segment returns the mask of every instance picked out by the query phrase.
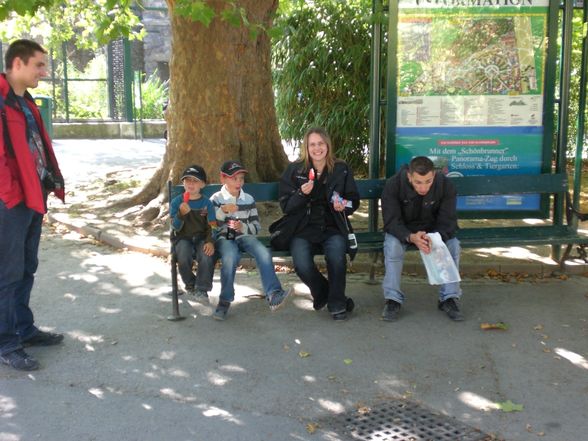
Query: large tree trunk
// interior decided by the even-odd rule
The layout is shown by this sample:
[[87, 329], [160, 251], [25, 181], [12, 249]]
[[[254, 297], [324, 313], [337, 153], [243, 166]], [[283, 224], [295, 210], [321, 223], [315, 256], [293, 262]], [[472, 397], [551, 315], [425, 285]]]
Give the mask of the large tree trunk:
[[[272, 85], [269, 36], [261, 31], [256, 39], [251, 39], [245, 26], [235, 27], [216, 17], [208, 27], [173, 14], [173, 0], [168, 0], [172, 33], [172, 53], [170, 65], [170, 102], [168, 114], [168, 142], [165, 156], [159, 169], [144, 189], [126, 203], [145, 204], [164, 191], [166, 182], [170, 177], [176, 184], [184, 167], [194, 163], [202, 165], [208, 173], [209, 182], [218, 182], [220, 165], [227, 160], [241, 160], [249, 172], [248, 180], [254, 182], [276, 180], [287, 164], [277, 126]], [[277, 0], [243, 0], [237, 3], [247, 10], [250, 23], [259, 23], [268, 28], [278, 4]], [[227, 5], [225, 1], [213, 0], [207, 2], [218, 12]]]

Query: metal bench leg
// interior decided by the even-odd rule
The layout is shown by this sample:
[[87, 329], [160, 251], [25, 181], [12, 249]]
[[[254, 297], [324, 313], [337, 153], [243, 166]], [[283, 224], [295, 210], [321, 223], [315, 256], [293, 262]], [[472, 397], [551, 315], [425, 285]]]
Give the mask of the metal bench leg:
[[166, 318], [171, 321], [178, 321], [186, 319], [179, 314], [178, 290], [177, 257], [172, 250], [171, 257], [171, 269], [172, 291], [172, 314]]
[[560, 270], [562, 273], [566, 271], [565, 263], [568, 258], [569, 258], [571, 250], [573, 246], [573, 244], [567, 244], [566, 247], [565, 251], [561, 257], [559, 261], [559, 266]]
[[380, 252], [377, 252], [373, 253], [373, 257], [374, 256], [371, 264], [369, 274], [369, 278], [367, 282], [366, 280], [366, 284], [374, 285], [378, 284], [378, 283], [375, 278], [375, 273], [377, 264], [381, 253]]

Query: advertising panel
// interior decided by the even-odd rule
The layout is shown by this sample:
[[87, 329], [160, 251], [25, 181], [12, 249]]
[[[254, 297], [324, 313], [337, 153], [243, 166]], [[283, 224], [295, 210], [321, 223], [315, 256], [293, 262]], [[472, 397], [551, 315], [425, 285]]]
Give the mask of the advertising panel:
[[[546, 59], [548, 0], [399, 0], [398, 31], [398, 75], [396, 141], [396, 168], [418, 155], [427, 155], [450, 176], [533, 174], [541, 172], [543, 153], [544, 72]], [[457, 205], [460, 210], [534, 210], [539, 208], [539, 195], [461, 197]]]

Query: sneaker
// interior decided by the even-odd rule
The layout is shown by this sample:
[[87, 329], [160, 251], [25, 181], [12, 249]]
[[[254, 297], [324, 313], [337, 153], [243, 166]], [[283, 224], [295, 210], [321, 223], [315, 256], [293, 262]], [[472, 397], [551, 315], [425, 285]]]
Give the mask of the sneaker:
[[194, 300], [200, 303], [207, 304], [209, 303], [209, 297], [207, 292], [203, 290], [197, 290], [193, 292]]
[[399, 313], [401, 307], [401, 303], [395, 301], [390, 299], [386, 299], [385, 306], [382, 313], [382, 320], [387, 321], [397, 321]]
[[63, 334], [52, 333], [39, 330], [36, 334], [29, 338], [21, 342], [24, 347], [37, 346], [50, 346], [60, 344], [64, 338]]
[[219, 303], [214, 313], [213, 314], [213, 318], [220, 321], [224, 321], [225, 320], [231, 303], [223, 300], [219, 300]]
[[30, 371], [38, 369], [39, 365], [38, 361], [29, 355], [22, 349], [15, 350], [4, 355], [0, 356], [0, 362], [13, 368], [19, 370], [26, 371]]
[[282, 290], [277, 292], [274, 292], [268, 299], [269, 306], [271, 311], [276, 311], [279, 307], [283, 305], [286, 299], [292, 292], [294, 288], [290, 288], [286, 291]]
[[464, 317], [461, 312], [459, 308], [458, 304], [455, 298], [450, 298], [438, 304], [438, 309], [445, 312], [451, 320], [456, 321], [463, 321]]
[[332, 315], [333, 320], [338, 321], [346, 321], [348, 317], [347, 316], [347, 312], [345, 311], [338, 313]]

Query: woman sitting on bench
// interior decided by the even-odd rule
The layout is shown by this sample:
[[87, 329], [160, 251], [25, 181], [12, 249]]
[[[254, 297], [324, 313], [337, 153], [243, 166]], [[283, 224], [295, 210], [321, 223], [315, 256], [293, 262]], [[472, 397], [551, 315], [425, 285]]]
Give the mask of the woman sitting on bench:
[[[307, 212], [306, 215], [298, 225], [290, 243], [290, 249], [296, 273], [309, 288], [313, 299], [313, 308], [318, 311], [326, 305], [334, 320], [345, 320], [354, 307], [353, 300], [345, 296], [346, 278], [346, 255], [347, 251], [353, 257], [358, 246], [350, 223], [347, 217], [358, 208], [360, 198], [352, 172], [345, 162], [335, 158], [331, 141], [326, 131], [320, 128], [312, 128], [305, 134], [302, 147], [300, 160], [290, 164], [282, 176], [279, 188], [279, 200], [283, 212], [287, 215]], [[314, 254], [324, 253], [327, 266], [328, 279], [321, 274], [314, 262]]]

